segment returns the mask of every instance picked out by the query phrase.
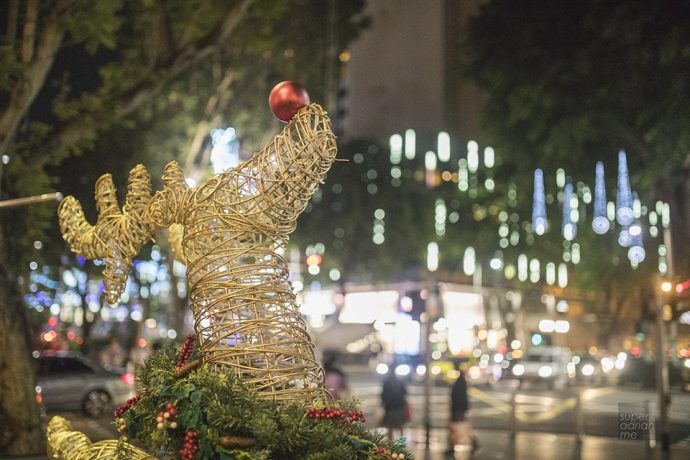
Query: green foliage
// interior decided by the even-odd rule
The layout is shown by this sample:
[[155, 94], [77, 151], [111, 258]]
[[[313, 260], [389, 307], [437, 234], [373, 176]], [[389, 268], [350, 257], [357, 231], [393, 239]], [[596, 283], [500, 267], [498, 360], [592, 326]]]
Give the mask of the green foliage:
[[[519, 8], [506, 0], [494, 0], [483, 4], [470, 23], [468, 36], [463, 44], [466, 61], [455, 66], [456, 75], [470, 81], [486, 94], [481, 136], [504, 155], [505, 162], [497, 172], [497, 183], [508, 177], [530, 194], [532, 173], [537, 166], [545, 171], [547, 193], [556, 194], [553, 179], [557, 168], [563, 168], [576, 184], [580, 180], [592, 186], [595, 161], [604, 161], [606, 169], [609, 201], [615, 197], [616, 154], [621, 147], [627, 151], [633, 189], [637, 191], [643, 204], [652, 207], [658, 198], [670, 202], [675, 236], [686, 234], [690, 217], [687, 212], [688, 155], [690, 136], [685, 128], [690, 120], [690, 90], [681, 77], [690, 70], [690, 10], [686, 1], [648, 2], [642, 1], [614, 2], [524, 1]], [[572, 267], [573, 283], [586, 293], [591, 307], [610, 306], [612, 297], [628, 298], [633, 305], [644, 305], [652, 275], [657, 269], [656, 250], [662, 239], [645, 236], [647, 259], [635, 272], [628, 267], [625, 251], [616, 244], [616, 229], [601, 237], [588, 230], [590, 215], [582, 212], [576, 242], [581, 245], [582, 264]], [[560, 242], [547, 234], [536, 239], [529, 256], [541, 246], [553, 258], [561, 251]], [[552, 233], [557, 233], [561, 212], [556, 203], [548, 208]], [[687, 249], [676, 246], [676, 260], [687, 266]], [[528, 217], [528, 206], [523, 204], [518, 213]]]
[[[174, 375], [177, 352], [173, 347], [167, 347], [152, 356], [139, 369], [137, 385], [141, 399], [121, 416], [126, 424], [125, 435], [143, 444], [149, 452], [166, 451], [176, 459], [187, 431], [195, 431], [199, 434], [199, 458], [274, 460], [299, 458], [312, 459], [386, 459], [375, 449], [384, 448], [410, 459], [410, 454], [406, 452], [404, 442], [388, 443], [382, 434], [369, 431], [358, 422], [339, 421], [311, 418], [306, 415], [308, 404], [301, 402], [277, 403], [271, 400], [258, 399], [254, 390], [235, 378], [228, 370], [203, 364], [179, 380]], [[176, 418], [177, 428], [172, 430], [168, 424], [162, 429], [157, 428], [157, 418], [167, 403], [173, 403], [177, 411]], [[226, 448], [221, 445], [221, 436], [231, 435], [254, 440], [256, 444], [247, 448]], [[330, 408], [356, 409], [355, 402], [332, 401], [327, 404]], [[321, 408], [325, 403], [317, 403]]]
[[[228, 36], [221, 34], [224, 20], [243, 2], [239, 0], [147, 1], [140, 2], [72, 0], [55, 9], [39, 1], [39, 31], [50, 23], [64, 32], [64, 39], [45, 82], [7, 149], [12, 160], [3, 173], [2, 191], [5, 198], [25, 196], [57, 190], [82, 200], [87, 217], [94, 221], [93, 184], [105, 172], [112, 173], [119, 191], [125, 191], [128, 171], [137, 163], [145, 163], [155, 181], [159, 180], [164, 164], [173, 159], [194, 166], [186, 172], [203, 176], [208, 170], [209, 130], [234, 125], [247, 153], [262, 146], [268, 134], [279, 126], [267, 107], [266, 98], [273, 84], [285, 79], [300, 80], [309, 90], [313, 100], [326, 103], [326, 64], [340, 65], [336, 55], [354, 39], [367, 22], [360, 14], [365, 3], [361, 0], [339, 3], [335, 17], [337, 23], [336, 54], [331, 56], [326, 45], [328, 3], [311, 0], [280, 2], [257, 0], [250, 3]], [[23, 254], [40, 263], [58, 259], [64, 250], [54, 216], [54, 206], [43, 205], [44, 211], [28, 215], [25, 209], [12, 214], [13, 226], [32, 232], [3, 232], [19, 258]], [[0, 43], [0, 111], [6, 109], [12, 87], [23, 84], [23, 74], [31, 69], [19, 60], [21, 40], [16, 40], [13, 47]], [[190, 154], [190, 143], [199, 126], [206, 135], [201, 151]], [[38, 238], [45, 243], [43, 252], [33, 255], [32, 244]], [[26, 260], [11, 259], [12, 265], [26, 267]], [[226, 88], [219, 85], [229, 74], [231, 82]], [[209, 100], [218, 100], [212, 111], [208, 109]], [[0, 19], [5, 20], [7, 11], [0, 9]]]

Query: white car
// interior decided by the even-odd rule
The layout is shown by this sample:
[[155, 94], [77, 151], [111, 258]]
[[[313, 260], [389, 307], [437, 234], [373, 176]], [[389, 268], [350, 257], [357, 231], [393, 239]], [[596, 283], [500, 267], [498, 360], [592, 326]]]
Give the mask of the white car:
[[554, 388], [557, 384], [565, 386], [569, 384], [574, 371], [569, 365], [571, 362], [571, 353], [566, 349], [561, 347], [547, 346], [530, 348], [525, 354], [524, 359], [513, 365], [512, 370], [512, 375], [519, 380], [521, 385], [526, 381], [543, 382], [547, 384], [550, 388]]

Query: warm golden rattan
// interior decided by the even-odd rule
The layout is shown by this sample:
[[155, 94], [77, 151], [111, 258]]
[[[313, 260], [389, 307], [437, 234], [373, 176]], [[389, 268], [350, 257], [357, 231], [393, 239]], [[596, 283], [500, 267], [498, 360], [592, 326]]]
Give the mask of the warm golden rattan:
[[124, 458], [128, 460], [155, 460], [156, 457], [151, 456], [144, 451], [123, 441], [113, 440], [104, 440], [92, 444], [86, 448], [79, 450], [71, 460], [118, 460]]
[[[126, 214], [137, 220], [134, 229], [121, 229], [123, 241], [111, 243], [122, 257], [118, 260], [123, 266], [135, 256], [127, 251], [136, 242], [144, 243], [150, 236], [152, 224], [165, 227], [177, 224], [183, 225], [182, 249], [187, 265], [191, 304], [204, 362], [231, 367], [239, 378], [257, 389], [259, 396], [279, 400], [312, 400], [324, 397], [322, 369], [315, 360], [312, 343], [298, 309], [295, 296], [288, 281], [287, 263], [281, 255], [301, 213], [335, 159], [336, 145], [327, 115], [319, 105], [312, 104], [300, 110], [271, 143], [249, 160], [228, 171], [213, 177], [197, 189], [189, 190], [178, 163], [172, 162], [166, 166], [163, 177], [164, 188], [151, 199], [143, 216], [140, 212]], [[95, 229], [85, 224], [79, 203], [74, 199], [61, 207], [61, 228], [72, 248], [89, 257], [102, 257], [104, 248], [91, 232], [100, 235], [98, 224]], [[103, 226], [107, 236], [118, 237], [109, 227]]]
[[58, 210], [61, 232], [73, 251], [90, 259], [102, 258], [106, 265], [104, 272], [105, 289], [104, 294], [107, 301], [112, 304], [116, 303], [124, 290], [133, 259], [138, 253], [144, 243], [152, 237], [152, 225], [142, 217], [151, 196], [150, 176], [143, 165], [138, 165], [129, 172], [129, 185], [125, 205], [121, 212], [118, 205], [115, 188], [110, 173], [100, 177], [96, 184], [95, 200], [99, 215], [95, 227], [86, 221], [81, 204], [72, 196], [66, 197], [61, 203]]
[[314, 358], [313, 347], [298, 309], [288, 278], [287, 263], [281, 255], [298, 216], [303, 210], [335, 158], [336, 146], [327, 116], [319, 106], [313, 105], [301, 110], [273, 141], [251, 159], [226, 172], [213, 177], [194, 191], [187, 189], [182, 172], [175, 162], [165, 168], [164, 189], [154, 196], [146, 214], [159, 226], [181, 223], [184, 227], [183, 248], [188, 267], [188, 277], [196, 329], [205, 362], [231, 366], [244, 382], [254, 385], [261, 396], [282, 400], [318, 398], [322, 396], [322, 370]]
[[[49, 422], [47, 430], [47, 450], [49, 458], [59, 460], [101, 460], [122, 458], [125, 453], [127, 460], [139, 460], [156, 459], [142, 450], [123, 441], [110, 440], [93, 443], [84, 433], [72, 430], [72, 426], [69, 421], [56, 415]], [[117, 456], [119, 449], [120, 457]]]

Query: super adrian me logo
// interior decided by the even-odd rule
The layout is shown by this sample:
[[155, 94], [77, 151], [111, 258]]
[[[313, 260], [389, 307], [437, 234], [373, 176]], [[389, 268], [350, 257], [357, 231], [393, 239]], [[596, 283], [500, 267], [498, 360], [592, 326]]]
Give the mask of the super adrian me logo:
[[649, 408], [640, 403], [618, 403], [618, 414], [619, 439], [634, 440], [642, 440], [649, 439], [650, 435], [654, 433], [654, 420], [650, 417]]

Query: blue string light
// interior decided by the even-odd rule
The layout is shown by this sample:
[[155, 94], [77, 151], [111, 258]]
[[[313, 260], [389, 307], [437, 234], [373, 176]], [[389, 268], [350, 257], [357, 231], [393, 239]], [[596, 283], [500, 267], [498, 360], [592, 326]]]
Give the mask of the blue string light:
[[544, 184], [543, 171], [540, 169], [536, 169], [534, 173], [534, 192], [533, 199], [532, 222], [532, 228], [539, 236], [545, 233], [548, 227], [546, 212]]
[[595, 186], [594, 209], [592, 227], [593, 231], [598, 234], [605, 234], [610, 229], [610, 223], [607, 217], [607, 206], [605, 185], [604, 166], [601, 161], [596, 163], [595, 178]]
[[618, 157], [618, 175], [616, 207], [616, 215], [618, 223], [624, 226], [628, 226], [633, 222], [632, 195], [630, 185], [626, 154], [624, 150], [620, 150]]

